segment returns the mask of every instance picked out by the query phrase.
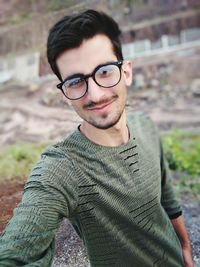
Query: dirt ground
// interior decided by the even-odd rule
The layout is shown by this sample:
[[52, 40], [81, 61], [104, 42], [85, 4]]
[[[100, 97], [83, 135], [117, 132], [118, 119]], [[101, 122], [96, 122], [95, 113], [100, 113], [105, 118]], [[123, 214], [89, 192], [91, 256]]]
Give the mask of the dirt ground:
[[13, 210], [17, 205], [20, 201], [22, 196], [22, 192], [24, 184], [16, 182], [1, 182], [0, 185], [0, 232], [2, 232], [12, 215], [13, 214]]
[[[40, 142], [54, 142], [66, 135], [74, 129], [80, 121], [77, 116], [67, 104], [63, 104], [63, 101], [60, 97], [60, 103], [55, 102], [56, 95], [52, 94], [50, 89], [48, 95], [46, 95], [47, 89], [53, 87], [54, 81], [46, 81], [42, 87], [34, 84], [28, 87], [24, 86], [19, 86], [11, 84], [0, 88], [0, 145], [5, 146], [19, 141]], [[174, 98], [167, 98], [161, 97], [162, 93], [158, 90], [152, 89], [148, 91], [144, 90], [140, 92], [130, 92], [127, 108], [130, 113], [136, 110], [142, 110], [148, 112], [152, 118], [161, 130], [168, 130], [173, 127], [177, 127], [200, 132], [200, 111], [199, 98], [192, 99], [188, 98], [179, 99], [178, 104], [174, 100]], [[84, 267], [87, 262], [87, 257], [81, 241], [67, 221], [64, 221], [59, 230], [56, 239], [57, 252], [54, 261], [54, 267]], [[0, 176], [0, 232], [2, 231], [12, 215], [13, 210], [19, 202], [22, 196], [23, 184], [18, 182], [7, 182]], [[186, 215], [187, 223], [192, 239], [195, 252], [196, 267], [200, 267], [200, 252], [199, 250], [200, 244], [198, 240], [200, 240], [199, 224], [200, 220], [200, 205], [193, 199], [184, 199], [183, 202], [184, 211]]]

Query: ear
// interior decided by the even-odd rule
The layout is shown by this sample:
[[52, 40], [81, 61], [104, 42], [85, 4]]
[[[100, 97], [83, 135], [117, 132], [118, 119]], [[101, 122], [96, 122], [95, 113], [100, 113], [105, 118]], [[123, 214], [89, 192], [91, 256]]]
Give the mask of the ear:
[[126, 86], [130, 86], [132, 82], [133, 76], [133, 64], [131, 60], [125, 60], [122, 66], [122, 74], [124, 77], [124, 79]]

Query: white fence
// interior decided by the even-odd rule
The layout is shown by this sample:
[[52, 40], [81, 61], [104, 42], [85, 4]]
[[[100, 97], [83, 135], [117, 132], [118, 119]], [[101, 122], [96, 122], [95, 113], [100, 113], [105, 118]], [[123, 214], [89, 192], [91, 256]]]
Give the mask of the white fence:
[[189, 29], [182, 31], [181, 31], [180, 35], [164, 35], [159, 39], [154, 42], [152, 42], [148, 39], [146, 39], [132, 43], [130, 43], [122, 45], [123, 54], [125, 59], [129, 58], [130, 59], [141, 57], [154, 55], [176, 51], [180, 49], [188, 48], [196, 46], [200, 46], [200, 29], [198, 28], [191, 28], [193, 29]]
[[31, 54], [18, 56], [17, 57], [1, 58], [0, 61], [0, 83], [2, 83], [11, 79], [14, 79], [22, 82], [30, 80], [30, 81], [33, 80], [39, 76], [39, 66], [40, 54], [37, 52]]

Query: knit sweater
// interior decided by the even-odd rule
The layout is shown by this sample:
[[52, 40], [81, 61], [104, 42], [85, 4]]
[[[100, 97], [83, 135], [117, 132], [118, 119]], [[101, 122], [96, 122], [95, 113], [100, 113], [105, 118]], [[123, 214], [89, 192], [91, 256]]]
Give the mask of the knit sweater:
[[182, 256], [180, 243], [169, 219], [181, 215], [181, 209], [175, 198], [167, 165], [163, 155], [162, 147], [155, 127], [149, 117], [141, 113], [137, 113], [128, 117], [128, 126], [130, 133], [130, 139], [128, 143], [115, 147], [108, 147], [97, 145], [86, 138], [78, 129], [65, 139], [55, 145], [49, 147], [42, 155], [41, 159], [33, 169], [24, 190], [22, 201], [14, 211], [14, 215], [0, 241], [0, 267], [19, 266], [40, 267], [51, 266], [54, 253], [54, 237], [61, 221], [65, 217], [69, 218], [86, 246], [91, 266], [96, 267], [114, 266], [119, 267], [148, 267], [152, 266], [175, 267], [184, 266]]

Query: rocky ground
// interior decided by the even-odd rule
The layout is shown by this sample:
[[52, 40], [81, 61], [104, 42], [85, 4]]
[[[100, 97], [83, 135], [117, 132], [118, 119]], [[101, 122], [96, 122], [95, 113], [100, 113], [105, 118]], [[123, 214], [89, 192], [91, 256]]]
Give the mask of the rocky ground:
[[[55, 86], [56, 81], [49, 79], [40, 84], [32, 84], [27, 87], [13, 83], [8, 84], [0, 87], [0, 145], [3, 146], [19, 141], [42, 142], [54, 142], [74, 129], [79, 121], [79, 119], [72, 110], [65, 102], [52, 88]], [[169, 87], [161, 88], [156, 86], [151, 88], [139, 88], [130, 90], [127, 108], [130, 112], [137, 110], [147, 111], [162, 131], [168, 130], [173, 127], [177, 127], [199, 132], [200, 130], [200, 99], [197, 91], [188, 93], [187, 87], [178, 87], [173, 90]], [[53, 267], [84, 267], [87, 263], [87, 257], [82, 243], [67, 220], [65, 220], [60, 227], [56, 237], [56, 254]], [[181, 201], [186, 221], [187, 226], [189, 230], [193, 246], [196, 267], [200, 267], [200, 206], [198, 200], [187, 195], [184, 195]], [[1, 213], [0, 231], [2, 231], [10, 217], [13, 209], [21, 199], [21, 193], [23, 189], [23, 184], [1, 182], [0, 189], [0, 215]], [[200, 88], [200, 82], [196, 81], [196, 89]]]
[[193, 248], [193, 255], [195, 264], [196, 267], [200, 267], [200, 205], [199, 201], [194, 200], [194, 198], [192, 201], [191, 197], [183, 196], [182, 199], [181, 203], [182, 203], [184, 217], [186, 222], [186, 225], [189, 232]]

